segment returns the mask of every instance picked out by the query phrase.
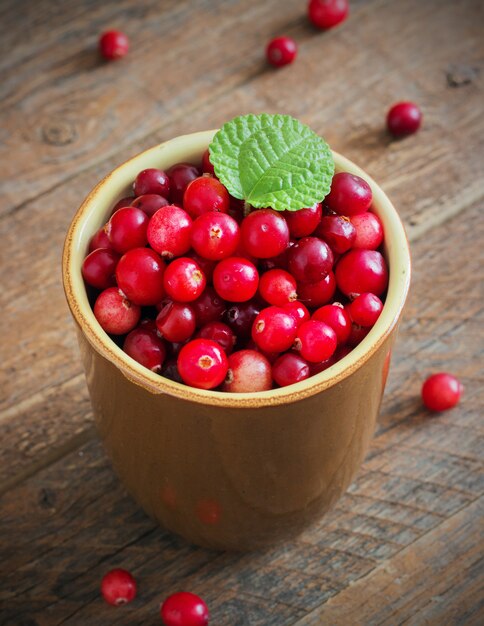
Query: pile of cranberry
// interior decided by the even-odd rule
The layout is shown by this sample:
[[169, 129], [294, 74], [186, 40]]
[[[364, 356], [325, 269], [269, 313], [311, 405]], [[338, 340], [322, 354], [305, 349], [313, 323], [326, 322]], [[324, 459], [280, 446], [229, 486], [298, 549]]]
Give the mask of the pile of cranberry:
[[322, 371], [342, 358], [365, 337], [382, 312], [389, 271], [379, 248], [384, 240], [381, 220], [370, 210], [373, 192], [365, 180], [346, 172], [335, 174], [329, 194], [322, 203], [293, 212], [251, 208], [231, 196], [214, 174], [207, 152], [203, 156], [202, 174], [196, 166], [180, 162], [167, 170], [147, 169], [139, 173], [133, 184], [134, 196], [124, 198], [115, 205], [110, 219], [93, 237], [81, 270], [85, 281], [92, 289], [94, 315], [103, 329], [118, 340], [127, 354], [153, 372], [197, 388], [233, 392], [259, 392], [296, 383]]

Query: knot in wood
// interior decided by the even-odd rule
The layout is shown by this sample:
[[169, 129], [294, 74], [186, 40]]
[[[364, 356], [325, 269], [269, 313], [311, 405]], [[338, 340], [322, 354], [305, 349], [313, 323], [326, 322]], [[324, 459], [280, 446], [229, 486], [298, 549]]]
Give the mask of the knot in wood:
[[43, 140], [48, 144], [56, 146], [62, 146], [67, 145], [73, 142], [77, 139], [77, 132], [75, 126], [70, 122], [62, 120], [52, 120], [43, 125], [42, 132]]

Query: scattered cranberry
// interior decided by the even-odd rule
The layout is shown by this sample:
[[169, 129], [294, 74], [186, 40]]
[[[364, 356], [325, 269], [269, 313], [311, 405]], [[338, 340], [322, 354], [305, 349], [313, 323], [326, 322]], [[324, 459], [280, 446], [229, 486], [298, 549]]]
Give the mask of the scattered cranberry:
[[266, 50], [266, 58], [270, 64], [276, 67], [282, 67], [292, 63], [295, 59], [297, 55], [297, 44], [292, 38], [283, 36], [275, 38], [268, 43]]
[[116, 270], [116, 278], [118, 286], [130, 301], [141, 306], [155, 305], [164, 298], [163, 279], [165, 265], [160, 256], [155, 252], [148, 248], [134, 248], [123, 255], [118, 264]]
[[331, 190], [325, 199], [325, 203], [331, 211], [341, 215], [350, 216], [366, 212], [372, 204], [372, 193], [371, 188], [367, 182], [360, 177], [347, 172], [342, 172], [334, 175], [331, 185]]
[[166, 172], [170, 180], [170, 199], [173, 204], [182, 206], [185, 190], [189, 183], [199, 177], [200, 175], [198, 168], [191, 164], [187, 163], [178, 163], [167, 170]]
[[222, 383], [226, 377], [228, 366], [227, 358], [224, 352], [218, 343], [207, 339], [194, 339], [185, 345], [180, 351], [177, 362], [179, 373], [185, 383], [191, 386], [202, 389], [213, 389]]
[[101, 593], [105, 601], [109, 604], [114, 606], [118, 606], [129, 603], [136, 597], [137, 591], [137, 586], [134, 577], [126, 570], [120, 568], [112, 570], [105, 574], [101, 582]]
[[163, 278], [163, 285], [166, 292], [169, 297], [178, 302], [190, 302], [195, 300], [200, 297], [206, 285], [206, 279], [200, 268], [192, 259], [185, 257], [175, 259], [166, 268]]
[[214, 270], [213, 279], [214, 287], [220, 297], [231, 302], [242, 302], [250, 300], [255, 294], [257, 290], [259, 279], [256, 267], [249, 260], [239, 257], [230, 257], [221, 261]]
[[92, 252], [97, 249], [102, 248], [110, 249], [111, 245], [109, 239], [107, 235], [106, 230], [107, 225], [102, 226], [93, 236], [90, 241], [89, 246], [89, 252]]
[[336, 303], [325, 305], [318, 309], [314, 312], [311, 319], [324, 322], [334, 330], [336, 334], [338, 346], [342, 346], [348, 341], [351, 331], [351, 325], [352, 321], [349, 314], [342, 304], [336, 302]]
[[329, 246], [333, 253], [342, 254], [346, 252], [353, 247], [357, 232], [355, 226], [349, 218], [339, 215], [327, 215], [322, 218], [316, 231], [316, 235], [324, 240]]
[[188, 252], [190, 248], [190, 241], [192, 225], [192, 220], [186, 211], [174, 205], [168, 205], [158, 210], [151, 218], [148, 225], [147, 235], [148, 241], [152, 248], [158, 252], [162, 257], [171, 258], [182, 255]]
[[371, 293], [362, 293], [353, 300], [348, 307], [348, 311], [354, 323], [364, 327], [371, 327], [375, 324], [383, 309], [383, 303], [377, 296]]
[[391, 107], [387, 115], [387, 126], [390, 133], [396, 138], [407, 136], [415, 133], [420, 127], [422, 120], [422, 115], [421, 111], [417, 105], [411, 102], [399, 102]]
[[248, 349], [238, 351], [231, 355], [228, 360], [228, 368], [227, 375], [222, 390], [228, 392], [242, 393], [266, 391], [272, 388], [272, 376], [270, 363], [266, 357], [258, 351]]
[[361, 214], [355, 215], [351, 217], [351, 222], [355, 229], [356, 235], [352, 247], [355, 249], [377, 250], [383, 241], [383, 226], [380, 219], [374, 213], [368, 212]]
[[157, 194], [167, 198], [169, 197], [170, 187], [170, 180], [167, 174], [162, 170], [154, 168], [148, 168], [139, 173], [136, 178], [133, 185], [133, 189], [136, 196], [139, 196], [147, 194]]
[[143, 211], [150, 217], [160, 208], [169, 204], [167, 200], [163, 196], [156, 194], [146, 194], [140, 196], [133, 200], [131, 206], [141, 209]]
[[261, 297], [267, 302], [272, 305], [278, 306], [282, 306], [297, 299], [296, 286], [296, 280], [287, 271], [280, 269], [273, 269], [263, 274], [260, 279], [259, 286], [259, 292]]
[[123, 350], [136, 361], [145, 367], [156, 373], [160, 373], [166, 356], [166, 349], [163, 340], [157, 335], [156, 331], [140, 326], [130, 332], [125, 339], [123, 346]]
[[210, 176], [201, 176], [188, 184], [184, 194], [183, 205], [185, 209], [194, 219], [200, 215], [209, 211], [218, 211], [223, 213], [227, 213], [229, 209], [229, 195], [227, 190], [217, 179]]
[[211, 176], [215, 176], [214, 168], [210, 160], [210, 154], [208, 149], [206, 149], [202, 157], [202, 171], [211, 175]]
[[209, 622], [209, 613], [208, 608], [204, 601], [196, 595], [188, 592], [178, 592], [168, 597], [163, 603], [160, 609], [161, 618], [165, 626], [207, 626]]
[[242, 223], [241, 228], [241, 241], [246, 251], [255, 258], [269, 258], [274, 257], [282, 253], [288, 247], [289, 241], [289, 229], [286, 221], [281, 214], [271, 209], [262, 209], [254, 211], [247, 216]]
[[288, 269], [298, 282], [307, 283], [315, 283], [323, 279], [328, 275], [332, 268], [334, 258], [331, 250], [325, 242], [315, 237], [306, 237], [301, 239], [294, 245], [290, 249], [288, 253]]
[[349, 11], [349, 0], [310, 0], [308, 7], [308, 15], [311, 22], [319, 29], [329, 29], [341, 23], [347, 18]]
[[99, 51], [104, 58], [108, 60], [116, 60], [125, 56], [129, 49], [129, 42], [127, 36], [120, 31], [114, 30], [107, 31], [102, 34], [99, 40]]
[[222, 348], [227, 356], [230, 355], [233, 350], [236, 341], [236, 337], [232, 329], [227, 325], [222, 322], [213, 320], [206, 323], [199, 331], [196, 336], [198, 338], [209, 339], [219, 344]]
[[444, 411], [453, 408], [459, 401], [463, 390], [463, 386], [457, 378], [448, 373], [436, 373], [427, 378], [422, 387], [422, 400], [426, 408], [431, 411]]
[[196, 325], [195, 313], [193, 309], [190, 305], [168, 301], [163, 306], [157, 316], [156, 323], [158, 331], [162, 337], [171, 342], [184, 342], [192, 336], [195, 331]]
[[302, 381], [309, 377], [310, 373], [310, 368], [308, 362], [300, 356], [293, 353], [289, 352], [280, 356], [274, 363], [272, 367], [272, 375], [275, 382], [282, 387], [287, 386]]
[[337, 337], [335, 332], [330, 326], [323, 322], [316, 320], [311, 320], [301, 324], [297, 331], [297, 336], [295, 340], [295, 349], [299, 351], [302, 357], [307, 361], [315, 363], [323, 361], [330, 358], [336, 350], [337, 344]]
[[115, 287], [109, 287], [100, 293], [95, 302], [93, 310], [95, 317], [105, 332], [115, 335], [122, 335], [131, 331], [137, 324], [141, 315], [140, 307], [132, 303]]
[[212, 211], [201, 215], [193, 222], [191, 237], [191, 243], [194, 250], [202, 257], [211, 260], [219, 260], [233, 255], [237, 247], [239, 240], [239, 227], [235, 219], [226, 214]]
[[328, 275], [323, 279], [315, 283], [298, 283], [297, 289], [298, 297], [303, 303], [310, 307], [318, 307], [328, 303], [333, 298], [336, 288], [336, 282], [334, 273], [331, 270]]
[[295, 318], [281, 307], [271, 306], [261, 310], [254, 321], [252, 329], [252, 338], [259, 348], [265, 352], [283, 352], [289, 349], [294, 342], [298, 328]]
[[107, 235], [111, 245], [114, 250], [122, 254], [133, 248], [146, 246], [147, 242], [147, 231], [149, 219], [147, 215], [141, 210], [133, 207], [123, 207], [113, 214], [110, 219], [106, 228]]
[[227, 308], [227, 304], [216, 292], [213, 287], [208, 286], [199, 297], [190, 304], [195, 312], [197, 325], [198, 327], [203, 326], [209, 322], [219, 320], [224, 312]]
[[338, 288], [348, 297], [353, 298], [362, 293], [370, 292], [376, 295], [381, 295], [387, 287], [388, 283], [388, 272], [385, 260], [381, 254], [377, 251], [371, 250], [351, 250], [341, 258], [336, 267], [336, 280]]
[[310, 319], [310, 314], [306, 306], [301, 302], [297, 300], [283, 304], [283, 309], [295, 318], [298, 327], [301, 323]]
[[119, 261], [120, 256], [112, 250], [103, 248], [97, 248], [88, 255], [84, 260], [81, 269], [82, 275], [86, 283], [100, 290], [116, 285], [115, 273], [116, 267]]

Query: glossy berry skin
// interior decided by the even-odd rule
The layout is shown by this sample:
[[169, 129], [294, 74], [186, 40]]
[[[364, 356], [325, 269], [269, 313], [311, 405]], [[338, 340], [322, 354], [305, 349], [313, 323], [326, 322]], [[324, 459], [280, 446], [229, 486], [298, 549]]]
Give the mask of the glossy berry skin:
[[101, 593], [105, 601], [109, 604], [115, 606], [120, 606], [129, 603], [136, 597], [137, 591], [137, 586], [134, 577], [126, 570], [119, 568], [112, 570], [105, 574], [101, 582]]
[[387, 127], [389, 131], [394, 137], [398, 138], [414, 134], [420, 128], [422, 120], [422, 115], [421, 111], [417, 105], [411, 102], [405, 101], [407, 102], [400, 102], [393, 105], [388, 112], [387, 117]]
[[339, 303], [333, 303], [318, 308], [313, 314], [311, 319], [324, 322], [334, 330], [336, 334], [338, 346], [342, 346], [346, 344], [350, 336], [352, 320], [347, 310]]
[[316, 235], [324, 240], [329, 246], [334, 253], [343, 254], [353, 247], [357, 232], [355, 227], [348, 217], [338, 215], [327, 215], [322, 218], [316, 231]]
[[226, 355], [218, 343], [207, 339], [194, 339], [186, 344], [181, 350], [178, 356], [177, 364], [180, 375], [185, 383], [190, 386], [202, 389], [213, 389], [222, 383], [226, 376], [228, 368], [228, 363]]
[[288, 268], [290, 272], [298, 282], [309, 283], [315, 283], [325, 278], [332, 269], [334, 259], [333, 254], [328, 244], [316, 237], [306, 237], [301, 239], [294, 245], [290, 249], [288, 253]]
[[318, 307], [328, 303], [334, 295], [336, 288], [336, 282], [334, 273], [331, 270], [328, 275], [322, 280], [315, 283], [298, 283], [297, 290], [299, 300], [309, 307]]
[[282, 306], [297, 299], [296, 284], [296, 280], [287, 271], [280, 269], [273, 269], [265, 273], [260, 277], [259, 286], [259, 293], [262, 298], [271, 305]]
[[128, 333], [137, 325], [141, 315], [141, 311], [140, 307], [132, 303], [115, 287], [110, 287], [100, 293], [95, 302], [93, 310], [95, 317], [105, 332], [115, 335], [120, 335]]
[[337, 285], [341, 292], [352, 299], [361, 293], [370, 292], [379, 296], [384, 292], [388, 284], [388, 269], [384, 258], [378, 251], [370, 250], [351, 250], [338, 261], [335, 272]]
[[211, 175], [211, 176], [215, 176], [215, 173], [214, 168], [210, 160], [210, 154], [208, 148], [207, 148], [203, 154], [202, 159], [202, 171]]
[[342, 172], [334, 175], [332, 180], [330, 193], [326, 196], [325, 201], [326, 206], [332, 211], [338, 214], [350, 217], [354, 215], [366, 212], [370, 208], [372, 201], [372, 192], [368, 183], [360, 177], [347, 172]]
[[277, 256], [285, 251], [289, 243], [289, 229], [286, 221], [281, 214], [271, 209], [258, 209], [249, 214], [243, 221], [241, 225], [241, 242], [245, 250], [252, 256], [256, 258], [269, 258]]
[[163, 278], [165, 265], [160, 256], [155, 252], [148, 248], [134, 248], [123, 255], [118, 264], [116, 270], [116, 279], [119, 288], [132, 303], [142, 306], [154, 305], [163, 299], [165, 294], [163, 286]]
[[252, 338], [258, 347], [265, 352], [283, 352], [289, 349], [293, 345], [298, 329], [297, 323], [293, 315], [291, 315], [281, 307], [271, 306], [261, 310], [255, 319], [252, 328]]
[[190, 215], [194, 219], [206, 212], [213, 211], [218, 211], [224, 213], [228, 212], [230, 203], [228, 191], [217, 179], [210, 176], [202, 176], [190, 182], [186, 188], [184, 195], [183, 204], [184, 208]]
[[284, 304], [282, 308], [287, 312], [294, 317], [298, 326], [303, 322], [310, 319], [310, 314], [306, 306], [300, 301], [297, 300]]
[[156, 373], [160, 373], [166, 356], [166, 348], [162, 339], [157, 335], [156, 331], [140, 326], [130, 332], [125, 339], [123, 346], [123, 350], [136, 361], [145, 367]]
[[352, 247], [355, 249], [359, 249], [376, 250], [382, 244], [384, 236], [383, 227], [380, 219], [373, 213], [367, 212], [351, 217], [351, 222], [355, 229], [355, 238]]
[[299, 351], [302, 357], [308, 361], [314, 363], [320, 362], [330, 358], [336, 350], [337, 344], [337, 337], [335, 331], [328, 325], [323, 322], [316, 320], [311, 320], [300, 325], [297, 332], [297, 336], [295, 342], [295, 349]]
[[250, 393], [270, 390], [272, 387], [272, 377], [270, 361], [261, 353], [255, 350], [245, 349], [236, 352], [229, 356], [228, 361], [228, 370], [226, 378], [221, 391], [237, 393]]
[[310, 0], [308, 7], [308, 15], [311, 22], [319, 29], [329, 29], [339, 24], [345, 20], [349, 13], [349, 0]]
[[97, 289], [102, 290], [115, 285], [115, 272], [120, 256], [112, 250], [103, 248], [98, 248], [93, 251], [84, 259], [81, 270], [84, 281], [91, 286]]
[[297, 45], [293, 38], [282, 36], [272, 39], [266, 47], [266, 57], [268, 62], [275, 67], [282, 67], [292, 63], [295, 59], [297, 55]]
[[250, 300], [255, 294], [257, 290], [259, 279], [258, 273], [256, 268], [249, 260], [239, 257], [231, 257], [222, 260], [216, 267], [213, 276], [213, 284], [216, 291], [222, 299], [232, 302], [244, 302]]
[[89, 246], [89, 253], [90, 253], [97, 249], [103, 248], [107, 249], [111, 249], [111, 244], [107, 235], [106, 229], [107, 225], [102, 226], [93, 236], [90, 241]]
[[206, 278], [198, 265], [192, 259], [185, 257], [174, 259], [167, 267], [163, 277], [163, 286], [167, 295], [174, 300], [178, 302], [191, 302], [197, 299], [202, 293], [206, 285]]
[[187, 340], [194, 334], [196, 327], [196, 322], [195, 313], [193, 309], [190, 305], [186, 304], [167, 301], [160, 310], [156, 319], [156, 324], [159, 334], [169, 342], [183, 342]]
[[185, 191], [188, 184], [200, 176], [200, 173], [197, 167], [188, 163], [178, 163], [166, 170], [166, 174], [169, 176], [170, 182], [170, 199], [173, 204], [180, 206], [182, 205]]
[[284, 211], [282, 214], [286, 220], [289, 230], [291, 238], [299, 238], [309, 236], [314, 232], [321, 220], [322, 214], [322, 208], [320, 203], [316, 203], [313, 207], [300, 209], [296, 211]]
[[147, 215], [141, 210], [133, 207], [123, 207], [111, 216], [106, 228], [107, 235], [112, 248], [118, 253], [123, 254], [133, 248], [146, 246], [147, 242], [147, 231], [149, 219]]
[[252, 300], [249, 301], [231, 305], [228, 307], [223, 315], [223, 321], [231, 327], [238, 338], [242, 340], [248, 339], [251, 335], [253, 323], [262, 308], [259, 303]]
[[196, 322], [199, 327], [203, 326], [209, 322], [219, 320], [224, 312], [227, 308], [227, 304], [216, 292], [213, 287], [208, 286], [199, 297], [194, 301], [191, 304], [196, 316]]
[[272, 367], [272, 375], [274, 380], [281, 388], [304, 380], [310, 376], [310, 367], [307, 361], [300, 356], [292, 352], [288, 352], [277, 358]]
[[122, 58], [128, 53], [129, 47], [129, 42], [127, 36], [120, 31], [114, 30], [103, 32], [99, 40], [99, 51], [104, 58], [108, 60], [116, 60]]
[[168, 199], [170, 191], [170, 180], [167, 174], [162, 170], [154, 168], [148, 168], [138, 173], [133, 185], [133, 189], [136, 196], [139, 196], [147, 194], [158, 194]]
[[193, 224], [191, 235], [191, 244], [196, 253], [209, 260], [220, 260], [233, 255], [238, 245], [240, 236], [239, 227], [235, 219], [227, 214], [212, 211], [203, 214], [196, 218]]
[[189, 215], [182, 209], [174, 205], [168, 205], [158, 210], [152, 217], [149, 222], [147, 232], [147, 236], [150, 246], [162, 256], [170, 259], [174, 257], [183, 255], [189, 251], [192, 225], [192, 221]]
[[422, 400], [426, 408], [431, 411], [444, 411], [453, 408], [459, 401], [463, 390], [463, 386], [456, 377], [448, 373], [436, 373], [427, 378], [422, 387]]
[[371, 327], [375, 324], [381, 313], [383, 308], [383, 303], [377, 296], [371, 293], [362, 293], [351, 302], [347, 308], [353, 322], [363, 327]]
[[143, 210], [150, 218], [158, 209], [168, 205], [170, 203], [163, 196], [156, 194], [146, 194], [140, 196], [133, 200], [131, 206]]
[[207, 626], [209, 622], [209, 614], [208, 607], [202, 599], [194, 594], [187, 592], [178, 592], [168, 597], [161, 606], [160, 613], [164, 626]]
[[193, 260], [200, 268], [205, 276], [207, 284], [211, 284], [213, 277], [213, 272], [218, 262], [210, 260], [204, 258], [199, 255], [192, 249], [185, 256]]
[[222, 322], [213, 320], [207, 323], [199, 330], [196, 336], [198, 338], [209, 339], [219, 344], [227, 356], [233, 351], [236, 340], [236, 337], [232, 329], [227, 325]]

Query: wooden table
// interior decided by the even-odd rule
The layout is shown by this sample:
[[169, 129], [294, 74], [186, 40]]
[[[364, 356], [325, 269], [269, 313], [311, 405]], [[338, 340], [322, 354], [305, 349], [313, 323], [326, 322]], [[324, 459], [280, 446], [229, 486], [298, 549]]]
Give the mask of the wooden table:
[[[484, 6], [480, 0], [354, 0], [349, 21], [328, 33], [317, 32], [307, 24], [304, 0], [142, 0], [92, 1], [3, 0], [0, 7], [2, 53], [0, 69], [2, 190], [0, 212], [1, 261], [0, 534], [0, 624], [5, 625], [159, 624], [158, 604], [167, 594], [182, 588], [201, 594], [210, 605], [214, 626], [235, 625], [484, 624], [482, 552], [483, 472], [482, 444], [483, 270], [483, 181], [484, 127], [482, 79]], [[329, 515], [297, 540], [265, 553], [245, 555], [219, 554], [192, 547], [156, 527], [131, 500], [114, 475], [96, 435], [71, 320], [63, 296], [60, 277], [60, 253], [65, 231], [78, 204], [98, 179], [132, 154], [178, 134], [215, 127], [237, 114], [262, 111], [291, 113], [325, 136], [330, 145], [364, 167], [387, 191], [404, 218], [411, 242], [414, 269], [411, 296], [395, 353], [377, 433], [368, 457], [351, 488]], [[432, 416], [422, 409], [418, 392], [427, 374], [443, 369], [455, 372], [466, 386], [463, 401], [454, 411]], [[98, 588], [103, 573], [115, 566], [130, 568], [140, 583], [139, 597], [130, 606], [115, 610], [100, 599]], [[392, 141], [383, 130], [388, 105], [399, 99], [415, 99], [425, 112], [422, 131], [402, 141]], [[297, 63], [278, 72], [265, 66], [262, 50], [271, 36], [283, 33], [293, 36], [300, 44]], [[111, 26], [127, 31], [133, 45], [128, 57], [117, 63], [101, 63], [95, 50], [98, 33]]]

